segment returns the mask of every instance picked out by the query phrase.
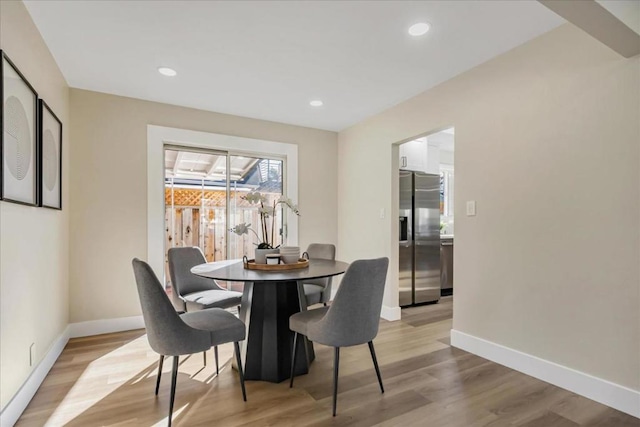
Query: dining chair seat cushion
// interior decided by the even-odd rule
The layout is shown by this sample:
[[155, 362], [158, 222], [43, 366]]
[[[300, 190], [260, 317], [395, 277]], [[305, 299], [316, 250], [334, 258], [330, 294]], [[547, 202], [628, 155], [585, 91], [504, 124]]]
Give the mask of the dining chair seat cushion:
[[245, 327], [244, 323], [231, 313], [220, 308], [213, 308], [198, 311], [183, 313], [180, 317], [184, 323], [195, 329], [206, 331], [210, 333], [211, 346], [214, 346], [230, 342], [237, 342], [245, 339]]
[[[219, 285], [215, 280], [199, 276], [191, 273], [191, 269], [196, 266], [207, 262], [202, 250], [197, 247], [173, 247], [168, 250], [168, 263], [173, 291], [171, 295], [172, 301], [177, 311], [191, 311], [215, 307], [228, 308], [240, 305], [240, 293], [228, 291]], [[209, 295], [209, 291], [216, 292]]]
[[182, 296], [186, 303], [188, 312], [204, 309], [213, 308], [228, 308], [240, 306], [242, 293], [234, 291], [222, 290], [213, 290], [205, 290], [191, 293]]
[[290, 317], [289, 324], [290, 330], [308, 336], [308, 329], [309, 325], [318, 321], [324, 317], [328, 311], [329, 307], [322, 307], [322, 308], [303, 311], [296, 313]]
[[326, 288], [324, 286], [313, 284], [305, 283], [303, 285], [306, 298], [308, 306], [320, 303], [322, 298], [322, 294]]

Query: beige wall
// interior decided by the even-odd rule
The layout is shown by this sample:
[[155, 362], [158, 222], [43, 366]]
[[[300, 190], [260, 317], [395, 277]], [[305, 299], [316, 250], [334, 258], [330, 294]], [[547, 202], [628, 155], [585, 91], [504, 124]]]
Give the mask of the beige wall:
[[[339, 258], [350, 261], [356, 258], [385, 255], [396, 257], [397, 208], [387, 221], [378, 219], [379, 208], [392, 212], [397, 200], [392, 144], [434, 130], [455, 125], [456, 208], [454, 329], [635, 389], [640, 389], [640, 226], [639, 222], [640, 166], [640, 58], [625, 60], [569, 23], [339, 134]], [[397, 263], [393, 264], [384, 305], [397, 306]], [[466, 217], [464, 206], [466, 200], [477, 200], [477, 217]]]
[[64, 79], [22, 2], [16, 1], [7, 2], [1, 1], [0, 6], [0, 46], [7, 54], [63, 123], [63, 211], [23, 206], [0, 201], [0, 407], [4, 408], [28, 376], [33, 368], [29, 366], [29, 350], [31, 343], [35, 343], [36, 357], [34, 365], [39, 362], [55, 340], [66, 328], [68, 320], [68, 194], [68, 173], [70, 142], [68, 137], [69, 121], [69, 91]]
[[71, 89], [72, 136], [78, 143], [72, 154], [71, 213], [70, 322], [76, 322], [132, 316], [141, 314], [130, 263], [133, 257], [147, 258], [147, 128], [148, 124], [297, 144], [299, 176], [298, 201], [301, 213], [299, 220], [299, 244], [304, 248], [311, 242], [337, 242], [337, 177], [335, 171], [337, 152], [337, 133], [214, 113], [80, 90]]

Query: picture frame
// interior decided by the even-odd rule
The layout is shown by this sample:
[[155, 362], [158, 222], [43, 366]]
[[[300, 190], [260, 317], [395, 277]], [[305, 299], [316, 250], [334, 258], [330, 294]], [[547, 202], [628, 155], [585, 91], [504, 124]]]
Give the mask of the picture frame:
[[4, 51], [0, 51], [0, 97], [2, 101], [0, 113], [0, 200], [30, 206], [38, 206], [39, 173], [38, 112], [38, 94]]
[[40, 178], [39, 187], [39, 206], [58, 210], [62, 210], [62, 123], [44, 100], [39, 99], [39, 149], [40, 157], [39, 164], [40, 168], [39, 173]]

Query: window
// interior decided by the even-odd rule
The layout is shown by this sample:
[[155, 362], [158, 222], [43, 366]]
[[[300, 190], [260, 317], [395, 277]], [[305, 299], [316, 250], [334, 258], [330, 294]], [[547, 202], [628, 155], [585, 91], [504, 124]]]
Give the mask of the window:
[[[164, 154], [165, 254], [165, 278], [169, 279], [166, 255], [169, 248], [184, 246], [197, 246], [201, 248], [208, 262], [246, 257], [253, 258], [257, 237], [252, 233], [240, 236], [228, 230], [240, 223], [249, 223], [259, 232], [260, 215], [257, 206], [250, 204], [242, 197], [251, 191], [258, 191], [266, 196], [271, 203], [284, 193], [284, 179], [285, 163], [283, 159], [260, 157], [238, 153], [173, 146], [165, 146]], [[281, 244], [286, 231], [283, 215], [278, 213], [274, 230], [275, 244]]]

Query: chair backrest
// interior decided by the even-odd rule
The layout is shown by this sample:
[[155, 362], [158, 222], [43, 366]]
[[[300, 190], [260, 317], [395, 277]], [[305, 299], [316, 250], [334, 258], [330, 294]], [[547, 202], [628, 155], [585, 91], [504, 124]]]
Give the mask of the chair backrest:
[[211, 342], [209, 333], [191, 328], [182, 321], [176, 312], [155, 274], [147, 263], [136, 258], [132, 262], [145, 325], [149, 343], [153, 350], [162, 355], [174, 355], [189, 354], [208, 349]]
[[335, 255], [336, 249], [334, 244], [311, 243], [308, 247], [306, 252], [309, 254], [309, 258], [322, 259], [331, 260], [335, 260]]
[[190, 272], [191, 268], [197, 265], [202, 264], [207, 262], [200, 248], [198, 247], [177, 247], [168, 249], [168, 259], [169, 271], [174, 292], [177, 298], [191, 293], [196, 292], [214, 289], [220, 289], [213, 280], [195, 275]]
[[319, 343], [338, 347], [355, 345], [372, 341], [377, 334], [389, 261], [387, 257], [375, 259], [355, 261], [350, 265], [345, 274], [332, 304], [327, 313], [321, 320], [309, 326], [309, 330], [314, 332], [313, 336], [320, 336]]
[[[336, 250], [335, 245], [331, 244], [313, 243], [308, 246], [307, 251], [310, 259], [318, 259], [335, 260], [335, 254]], [[306, 280], [305, 283], [314, 284], [322, 286], [330, 289], [332, 278], [331, 277], [327, 278], [314, 279]], [[329, 301], [328, 300], [329, 295], [326, 295], [327, 299], [323, 298], [323, 302]]]

